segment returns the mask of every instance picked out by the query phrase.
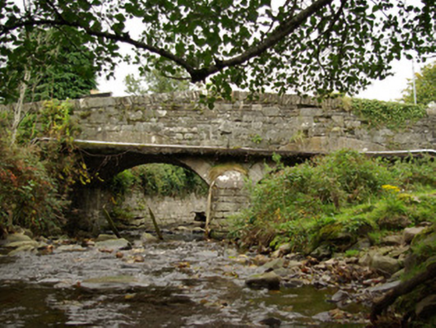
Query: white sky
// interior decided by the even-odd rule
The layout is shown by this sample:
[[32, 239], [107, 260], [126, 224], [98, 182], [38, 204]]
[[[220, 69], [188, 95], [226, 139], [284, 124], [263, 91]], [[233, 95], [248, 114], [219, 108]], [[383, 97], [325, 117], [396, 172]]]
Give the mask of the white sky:
[[[395, 75], [387, 78], [381, 81], [374, 81], [368, 88], [355, 96], [360, 98], [375, 99], [387, 101], [394, 101], [400, 99], [402, 95], [402, 91], [407, 87], [407, 79], [411, 79], [413, 75], [412, 72], [412, 62], [405, 59], [394, 63], [393, 68]], [[108, 81], [104, 78], [99, 78], [98, 82], [99, 84], [99, 91], [104, 92], [112, 92], [114, 96], [126, 96], [124, 83], [124, 79], [127, 74], [132, 73], [137, 76], [138, 76], [137, 68], [123, 63], [116, 69], [115, 78]], [[415, 71], [418, 73], [422, 65], [415, 63]]]

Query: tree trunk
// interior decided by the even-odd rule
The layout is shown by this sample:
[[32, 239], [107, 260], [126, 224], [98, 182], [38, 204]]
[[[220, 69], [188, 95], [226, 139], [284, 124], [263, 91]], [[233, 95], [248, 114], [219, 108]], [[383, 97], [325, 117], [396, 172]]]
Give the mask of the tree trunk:
[[206, 215], [205, 232], [206, 238], [209, 238], [210, 236], [210, 224], [212, 220], [212, 201], [213, 191], [215, 184], [215, 180], [210, 184], [207, 201]]
[[397, 298], [408, 293], [412, 292], [415, 288], [421, 284], [436, 278], [436, 263], [432, 263], [427, 266], [425, 271], [418, 274], [408, 280], [403, 282], [393, 289], [387, 293], [380, 299], [375, 302], [372, 308], [370, 319], [373, 324], [375, 324], [379, 315], [391, 305], [394, 303]]
[[20, 83], [19, 90], [19, 98], [15, 106], [14, 111], [14, 118], [12, 126], [11, 145], [15, 144], [16, 139], [17, 135], [18, 126], [21, 121], [22, 111], [25, 95], [27, 90], [28, 82], [30, 79], [30, 75], [31, 77], [30, 71], [26, 67], [23, 81]]

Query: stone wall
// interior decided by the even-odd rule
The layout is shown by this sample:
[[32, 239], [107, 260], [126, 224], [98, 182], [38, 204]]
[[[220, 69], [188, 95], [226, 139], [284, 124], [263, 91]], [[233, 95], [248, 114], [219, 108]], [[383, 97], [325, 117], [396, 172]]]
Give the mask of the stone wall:
[[265, 94], [255, 101], [248, 101], [246, 93], [238, 92], [233, 93], [233, 101], [217, 101], [212, 111], [200, 103], [200, 92], [187, 92], [185, 93], [148, 95], [139, 97], [105, 98], [88, 98], [75, 101], [75, 117], [79, 122], [82, 129], [81, 139], [118, 142], [226, 147], [231, 148], [246, 147], [278, 150], [276, 149], [316, 152], [322, 152], [345, 148], [353, 148], [359, 150], [388, 150], [430, 148], [435, 148], [436, 140], [436, 116], [433, 111], [428, 111], [428, 116], [400, 131], [394, 131], [387, 128], [372, 128], [361, 118], [343, 109], [341, 100], [329, 100], [320, 104], [315, 100], [298, 96]]
[[[213, 110], [200, 103], [200, 92], [183, 92], [179, 93], [123, 97], [86, 98], [73, 101], [75, 110], [73, 116], [82, 128], [81, 139], [116, 142], [224, 147], [232, 148], [247, 147], [274, 150], [289, 150], [313, 152], [326, 152], [343, 148], [352, 148], [358, 150], [403, 150], [429, 148], [436, 148], [436, 108], [428, 108], [426, 117], [402, 130], [395, 131], [387, 128], [371, 127], [367, 121], [344, 109], [341, 99], [333, 99], [319, 103], [314, 99], [291, 95], [262, 94], [254, 101], [249, 101], [245, 92], [234, 92], [232, 101], [217, 101]], [[27, 108], [37, 109], [42, 103], [26, 104]], [[11, 110], [6, 106], [0, 106], [0, 110]]]
[[151, 208], [160, 227], [168, 226], [169, 225], [174, 226], [186, 224], [191, 224], [194, 222], [195, 212], [205, 212], [206, 208], [207, 200], [206, 196], [198, 196], [192, 193], [183, 198], [171, 197], [156, 197], [144, 196], [142, 192], [138, 189], [134, 189], [125, 195], [125, 199], [118, 207], [122, 209], [131, 216], [133, 216], [133, 219], [125, 220], [118, 220], [118, 222], [127, 226], [127, 222], [132, 228], [135, 227], [148, 230], [154, 230], [153, 224], [149, 214], [148, 206]]

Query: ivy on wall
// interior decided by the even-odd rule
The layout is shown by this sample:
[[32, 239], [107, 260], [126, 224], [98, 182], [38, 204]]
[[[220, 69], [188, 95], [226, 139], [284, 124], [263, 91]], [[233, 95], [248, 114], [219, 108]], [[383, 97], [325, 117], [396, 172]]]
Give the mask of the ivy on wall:
[[389, 128], [396, 129], [403, 128], [410, 121], [414, 122], [422, 118], [426, 115], [425, 107], [421, 105], [407, 104], [396, 102], [388, 102], [375, 100], [353, 98], [351, 101], [351, 110], [357, 115], [369, 121], [368, 124], [375, 126], [385, 126]]

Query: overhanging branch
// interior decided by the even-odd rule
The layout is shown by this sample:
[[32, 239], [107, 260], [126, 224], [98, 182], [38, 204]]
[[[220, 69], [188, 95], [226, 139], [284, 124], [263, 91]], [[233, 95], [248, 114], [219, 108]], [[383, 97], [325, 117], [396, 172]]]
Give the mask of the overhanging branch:
[[9, 26], [4, 26], [0, 28], [0, 37], [20, 28], [28, 26], [49, 26], [53, 27], [68, 26], [84, 30], [88, 35], [131, 45], [136, 48], [144, 50], [156, 54], [173, 62], [186, 70], [191, 77], [191, 82], [195, 82], [204, 81], [207, 77], [212, 75], [227, 68], [241, 65], [247, 62], [251, 59], [262, 54], [270, 48], [274, 46], [297, 29], [311, 16], [325, 6], [331, 4], [334, 0], [318, 0], [297, 14], [284, 21], [278, 26], [264, 39], [256, 45], [249, 48], [244, 52], [239, 55], [229, 59], [221, 61], [217, 60], [215, 64], [208, 67], [198, 68], [193, 67], [185, 60], [166, 50], [131, 38], [128, 33], [112, 33], [108, 31], [100, 31], [92, 29], [89, 25], [83, 25], [82, 22], [73, 22], [66, 20], [53, 4], [51, 6], [56, 19], [36, 19], [32, 17], [25, 20], [21, 20]]

